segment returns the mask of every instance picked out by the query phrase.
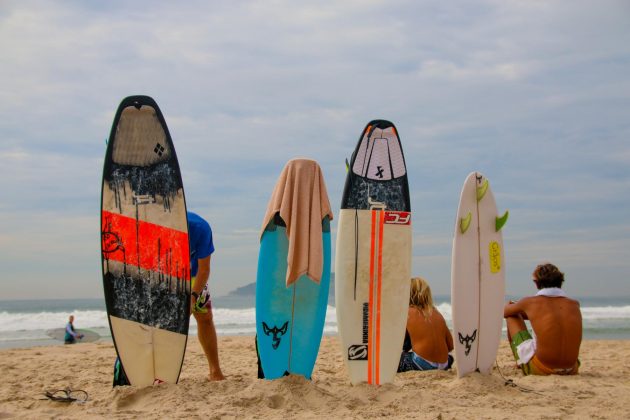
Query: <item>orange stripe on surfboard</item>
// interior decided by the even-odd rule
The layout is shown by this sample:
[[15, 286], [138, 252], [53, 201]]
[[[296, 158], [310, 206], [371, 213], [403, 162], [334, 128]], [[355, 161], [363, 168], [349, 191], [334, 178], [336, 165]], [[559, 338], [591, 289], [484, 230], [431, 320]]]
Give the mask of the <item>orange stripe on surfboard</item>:
[[373, 209], [371, 212], [371, 233], [370, 238], [371, 242], [370, 247], [370, 267], [368, 309], [369, 316], [368, 329], [368, 383], [372, 384], [372, 367], [374, 354], [373, 337], [373, 305], [374, 273], [375, 235], [376, 213]]
[[106, 211], [102, 211], [102, 250], [104, 259], [117, 261], [151, 271], [188, 280], [190, 271], [189, 241], [187, 233], [119, 214]]
[[381, 332], [380, 333], [381, 320], [382, 275], [382, 259], [383, 241], [384, 219], [384, 211], [379, 211], [379, 217], [378, 232], [379, 236], [378, 243], [377, 268], [377, 294], [376, 325], [376, 367], [375, 365], [376, 385], [380, 384], [380, 356]]

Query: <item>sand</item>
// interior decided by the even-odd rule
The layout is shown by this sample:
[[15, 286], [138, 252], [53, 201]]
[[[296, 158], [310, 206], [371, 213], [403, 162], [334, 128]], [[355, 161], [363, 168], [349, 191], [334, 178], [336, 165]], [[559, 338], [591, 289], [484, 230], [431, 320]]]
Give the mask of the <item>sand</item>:
[[[516, 368], [507, 345], [502, 343], [497, 360], [500, 370], [495, 367], [491, 375], [474, 374], [458, 380], [454, 371], [411, 372], [398, 374], [394, 383], [376, 387], [365, 385], [353, 386], [349, 384], [336, 337], [324, 337], [312, 382], [295, 375], [271, 381], [256, 379], [256, 362], [253, 337], [221, 336], [219, 340], [222, 367], [229, 380], [212, 383], [206, 381], [207, 365], [196, 337], [191, 337], [179, 384], [167, 384], [141, 389], [133, 387], [111, 387], [115, 351], [111, 342], [102, 342], [2, 350], [0, 354], [0, 418], [168, 418], [205, 419], [258, 418], [262, 419], [317, 418], [364, 418], [383, 417], [432, 419], [507, 418], [630, 418], [630, 341], [584, 341], [581, 352], [582, 367], [580, 375], [571, 377], [523, 377]], [[43, 395], [45, 391], [67, 388], [87, 390], [90, 398], [84, 404], [48, 401]], [[501, 374], [517, 386], [507, 385]]]

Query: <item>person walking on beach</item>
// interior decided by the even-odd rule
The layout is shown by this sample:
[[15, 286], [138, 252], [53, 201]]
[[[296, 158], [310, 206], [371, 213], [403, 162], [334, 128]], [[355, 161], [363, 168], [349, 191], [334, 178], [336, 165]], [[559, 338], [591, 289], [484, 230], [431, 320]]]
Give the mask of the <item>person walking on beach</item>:
[[449, 354], [453, 349], [453, 338], [442, 315], [433, 304], [431, 289], [428, 283], [420, 277], [411, 278], [411, 286], [410, 299], [408, 311], [407, 330], [405, 341], [398, 368], [398, 372], [402, 372], [414, 370], [433, 370], [438, 369], [445, 370], [451, 368], [453, 361], [453, 356]]
[[191, 311], [196, 320], [198, 328], [198, 338], [206, 356], [209, 367], [208, 381], [217, 381], [225, 379], [220, 367], [218, 353], [216, 329], [213, 322], [211, 300], [208, 284], [210, 273], [210, 265], [211, 255], [214, 251], [211, 228], [207, 221], [193, 212], [187, 212], [188, 218], [191, 268]]
[[77, 339], [82, 339], [84, 334], [80, 334], [76, 332], [73, 324], [74, 319], [74, 315], [70, 315], [68, 323], [66, 324], [66, 328], [64, 338], [64, 343], [67, 344], [73, 344], [75, 343]]
[[[561, 288], [565, 276], [554, 264], [546, 263], [537, 266], [533, 273], [533, 280], [539, 292], [534, 296], [526, 297], [516, 302], [510, 301], [505, 305], [504, 314], [507, 326], [508, 340], [518, 364], [525, 375], [547, 375], [551, 374], [566, 375], [578, 374], [579, 364], [578, 358], [582, 337], [582, 319], [579, 302], [569, 298]], [[525, 320], [529, 320], [534, 333], [534, 338], [527, 329]]]

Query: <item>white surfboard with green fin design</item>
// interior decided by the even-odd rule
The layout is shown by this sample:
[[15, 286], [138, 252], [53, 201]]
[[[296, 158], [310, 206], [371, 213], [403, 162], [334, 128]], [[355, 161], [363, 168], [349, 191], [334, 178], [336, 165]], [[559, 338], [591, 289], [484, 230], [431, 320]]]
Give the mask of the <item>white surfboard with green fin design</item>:
[[459, 378], [473, 371], [489, 373], [495, 360], [501, 336], [505, 288], [505, 256], [503, 247], [502, 230], [508, 218], [508, 212], [500, 215], [488, 180], [480, 172], [473, 172], [466, 178], [461, 193], [454, 232], [452, 256], [451, 285], [451, 299], [453, 323], [453, 338], [455, 346], [455, 359]]

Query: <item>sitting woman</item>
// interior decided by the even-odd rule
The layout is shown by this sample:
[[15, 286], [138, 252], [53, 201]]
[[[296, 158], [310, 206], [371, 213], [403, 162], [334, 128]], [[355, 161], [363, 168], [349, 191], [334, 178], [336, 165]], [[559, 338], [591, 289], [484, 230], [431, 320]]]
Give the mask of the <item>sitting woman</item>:
[[441, 313], [434, 307], [430, 287], [424, 279], [417, 277], [411, 279], [411, 286], [410, 301], [408, 310], [407, 331], [405, 341], [397, 372], [431, 370], [440, 369], [445, 370], [450, 368], [453, 362], [453, 356], [448, 353], [454, 348], [451, 334]]

